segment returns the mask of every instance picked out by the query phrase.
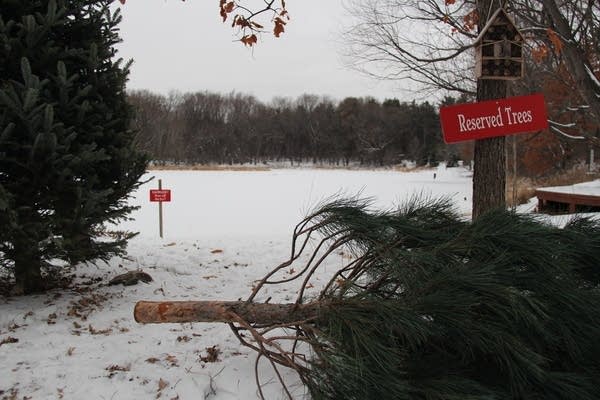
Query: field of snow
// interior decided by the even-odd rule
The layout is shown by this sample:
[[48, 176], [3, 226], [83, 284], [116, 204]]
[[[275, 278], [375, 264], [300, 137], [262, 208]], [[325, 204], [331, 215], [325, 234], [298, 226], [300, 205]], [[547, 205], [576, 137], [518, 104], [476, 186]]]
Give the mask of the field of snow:
[[[0, 376], [0, 399], [176, 399], [180, 400], [197, 399], [233, 400], [258, 398], [254, 369], [255, 353], [240, 345], [226, 324], [179, 324], [139, 325], [133, 319], [133, 306], [139, 300], [234, 300], [247, 297], [254, 282], [289, 256], [291, 233], [295, 224], [320, 202], [335, 195], [370, 197], [377, 208], [390, 208], [412, 196], [450, 196], [460, 212], [469, 216], [471, 203], [471, 175], [464, 168], [440, 169], [406, 173], [391, 171], [356, 171], [313, 169], [277, 169], [269, 171], [157, 171], [148, 175], [157, 178], [141, 187], [132, 202], [142, 207], [121, 227], [141, 232], [130, 244], [127, 258], [114, 258], [107, 263], [80, 266], [75, 270], [77, 285], [68, 291], [5, 299], [0, 298], [0, 362], [4, 370]], [[158, 238], [158, 204], [149, 202], [149, 189], [156, 188], [159, 177], [164, 188], [172, 189], [172, 201], [164, 204], [164, 239]], [[108, 279], [120, 273], [141, 268], [155, 279], [152, 283], [132, 286], [107, 286]], [[263, 391], [267, 399], [282, 399], [284, 395], [269, 365], [261, 363], [259, 369]], [[295, 398], [306, 398], [306, 393], [291, 371], [284, 371]], [[295, 293], [288, 287], [272, 288], [273, 301], [291, 301]]]

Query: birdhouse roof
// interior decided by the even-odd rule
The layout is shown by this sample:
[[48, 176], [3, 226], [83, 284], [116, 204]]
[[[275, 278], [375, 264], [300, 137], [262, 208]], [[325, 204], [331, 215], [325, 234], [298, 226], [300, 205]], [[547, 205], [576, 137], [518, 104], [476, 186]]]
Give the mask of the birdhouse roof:
[[501, 15], [506, 19], [519, 34], [522, 38], [523, 36], [520, 31], [516, 26], [512, 19], [503, 8], [498, 8], [494, 13], [488, 20], [485, 26], [481, 30], [478, 36], [475, 41], [475, 43], [479, 43], [483, 38], [483, 37], [489, 29], [496, 21]]

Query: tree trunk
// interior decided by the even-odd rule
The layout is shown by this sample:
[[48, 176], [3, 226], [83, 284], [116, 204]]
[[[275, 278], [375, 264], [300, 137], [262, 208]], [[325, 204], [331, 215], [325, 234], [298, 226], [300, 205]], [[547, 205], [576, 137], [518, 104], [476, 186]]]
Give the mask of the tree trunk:
[[43, 282], [41, 274], [41, 258], [37, 248], [37, 243], [32, 243], [29, 241], [20, 241], [14, 243], [13, 255], [14, 265], [14, 272], [16, 284], [12, 291], [13, 294], [18, 295], [36, 292], [43, 290]]
[[239, 322], [239, 318], [248, 323], [257, 323], [267, 325], [289, 324], [298, 321], [315, 320], [327, 306], [319, 303], [293, 304], [248, 303], [243, 301], [180, 301], [164, 302], [140, 301], [134, 307], [134, 318], [139, 323], [174, 323], [197, 322], [223, 322], [228, 323]]
[[[472, 212], [472, 218], [474, 219], [486, 212], [498, 208], [504, 208], [506, 204], [506, 160], [505, 137], [501, 136], [493, 138], [475, 141], [474, 155], [473, 195]], [[479, 79], [477, 83], [477, 101], [482, 101], [505, 98], [507, 91], [507, 83], [503, 80], [495, 80]], [[477, 7], [480, 18], [479, 25], [481, 29], [487, 22], [489, 11], [494, 4], [494, 0], [477, 0]]]
[[473, 220], [488, 211], [506, 206], [506, 196], [505, 192], [506, 184], [506, 173], [505, 136], [475, 141], [474, 158], [473, 189], [473, 207], [472, 214]]

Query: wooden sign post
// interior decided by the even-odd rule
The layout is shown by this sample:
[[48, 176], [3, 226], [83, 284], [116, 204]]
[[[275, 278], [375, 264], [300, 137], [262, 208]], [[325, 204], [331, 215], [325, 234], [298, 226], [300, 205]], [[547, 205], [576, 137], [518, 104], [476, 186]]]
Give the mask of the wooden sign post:
[[150, 202], [159, 202], [159, 230], [160, 238], [163, 238], [163, 213], [162, 202], [171, 202], [171, 190], [167, 189], [162, 189], [162, 181], [160, 178], [158, 181], [158, 189], [150, 189]]

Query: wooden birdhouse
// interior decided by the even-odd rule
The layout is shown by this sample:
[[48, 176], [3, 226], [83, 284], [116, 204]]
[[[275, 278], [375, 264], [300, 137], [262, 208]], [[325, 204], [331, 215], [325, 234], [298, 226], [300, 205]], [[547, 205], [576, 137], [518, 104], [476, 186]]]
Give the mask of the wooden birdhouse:
[[478, 79], [489, 79], [512, 80], [523, 78], [524, 73], [523, 46], [523, 37], [503, 8], [499, 8], [491, 17], [480, 33], [477, 40], [476, 75]]

